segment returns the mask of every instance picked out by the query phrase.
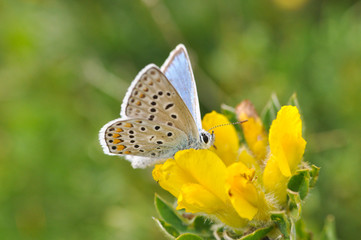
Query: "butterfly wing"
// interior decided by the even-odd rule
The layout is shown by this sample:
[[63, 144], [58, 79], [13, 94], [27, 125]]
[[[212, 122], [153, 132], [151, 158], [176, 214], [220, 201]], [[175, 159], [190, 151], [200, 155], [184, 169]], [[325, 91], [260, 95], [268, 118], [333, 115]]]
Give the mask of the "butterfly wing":
[[201, 121], [201, 117], [199, 103], [196, 86], [192, 69], [189, 57], [186, 49], [183, 44], [179, 44], [170, 54], [170, 55], [162, 66], [161, 70], [177, 91], [191, 113], [194, 120], [197, 126], [199, 133], [202, 128]]
[[100, 133], [100, 139], [105, 152], [111, 155], [122, 155], [126, 156], [128, 155], [144, 157], [155, 159], [164, 159], [172, 157], [176, 151], [187, 143], [187, 137], [185, 133], [174, 127], [144, 119], [117, 119], [110, 122], [104, 126]]
[[186, 134], [188, 138], [194, 139], [198, 139], [199, 136], [196, 124], [190, 112], [177, 91], [156, 65], [150, 64], [141, 71], [132, 83], [123, 101], [121, 115], [126, 118], [131, 119], [135, 118], [148, 120], [152, 122], [166, 125], [177, 128]]

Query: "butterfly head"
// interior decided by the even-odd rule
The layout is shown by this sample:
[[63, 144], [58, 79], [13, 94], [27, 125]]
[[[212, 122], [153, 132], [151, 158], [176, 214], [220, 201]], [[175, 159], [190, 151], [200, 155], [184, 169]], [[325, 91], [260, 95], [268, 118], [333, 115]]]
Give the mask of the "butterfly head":
[[208, 132], [209, 131], [202, 130], [200, 134], [200, 139], [201, 147], [199, 148], [206, 149], [207, 149], [214, 145], [213, 144], [215, 139], [213, 130], [212, 133]]

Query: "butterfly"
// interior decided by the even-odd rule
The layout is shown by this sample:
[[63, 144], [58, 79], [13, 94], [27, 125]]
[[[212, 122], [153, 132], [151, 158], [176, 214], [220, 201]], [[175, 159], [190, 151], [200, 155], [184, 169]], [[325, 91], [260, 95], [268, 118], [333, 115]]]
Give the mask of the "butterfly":
[[195, 81], [187, 51], [184, 45], [179, 44], [171, 53], [160, 69], [155, 64], [150, 64], [140, 71], [131, 84], [123, 100], [121, 107], [120, 118], [111, 121], [103, 126], [99, 134], [99, 139], [105, 153], [109, 155], [125, 156], [125, 158], [131, 162], [134, 168], [143, 168], [173, 157], [177, 151], [191, 148], [198, 149], [206, 149], [211, 147], [214, 142], [214, 134], [202, 129], [200, 110]]

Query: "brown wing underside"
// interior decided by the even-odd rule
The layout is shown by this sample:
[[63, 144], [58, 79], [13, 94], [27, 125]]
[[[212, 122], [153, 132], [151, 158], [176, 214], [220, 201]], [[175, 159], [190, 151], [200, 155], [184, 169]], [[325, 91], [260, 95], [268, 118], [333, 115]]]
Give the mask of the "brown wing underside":
[[175, 127], [194, 138], [198, 138], [198, 129], [192, 116], [179, 94], [160, 70], [156, 66], [152, 66], [145, 69], [143, 74], [139, 78], [131, 92], [125, 109], [125, 113], [128, 118], [139, 118], [146, 119], [152, 122]]
[[171, 157], [178, 149], [177, 147], [184, 145], [187, 140], [187, 136], [180, 130], [162, 123], [156, 123], [152, 121], [144, 119], [131, 119], [127, 120], [120, 120], [112, 122], [106, 129], [104, 133], [105, 142], [110, 153], [122, 155], [130, 155], [154, 158], [164, 158]]

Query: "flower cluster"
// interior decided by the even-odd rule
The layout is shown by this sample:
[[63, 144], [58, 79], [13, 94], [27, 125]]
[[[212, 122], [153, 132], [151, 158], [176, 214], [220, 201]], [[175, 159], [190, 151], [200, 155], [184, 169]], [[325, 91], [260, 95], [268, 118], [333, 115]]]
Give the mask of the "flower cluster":
[[[236, 115], [240, 121], [248, 120], [241, 124], [243, 139], [242, 144], [238, 133], [232, 124], [214, 129], [215, 139], [214, 146], [206, 150], [199, 150], [189, 149], [178, 152], [173, 159], [169, 159], [162, 164], [156, 165], [153, 171], [153, 177], [159, 185], [177, 198], [177, 209], [185, 209], [185, 212], [202, 214], [214, 220], [233, 228], [241, 228], [245, 226], [267, 226], [271, 221], [270, 217], [272, 212], [284, 209], [287, 202], [287, 185], [290, 179], [300, 167], [306, 144], [302, 136], [302, 123], [298, 109], [294, 106], [284, 106], [278, 111], [277, 116], [273, 121], [268, 133], [253, 106], [249, 101], [243, 101], [236, 109]], [[220, 124], [230, 123], [224, 115], [214, 112], [205, 115], [202, 122], [204, 130]]]

